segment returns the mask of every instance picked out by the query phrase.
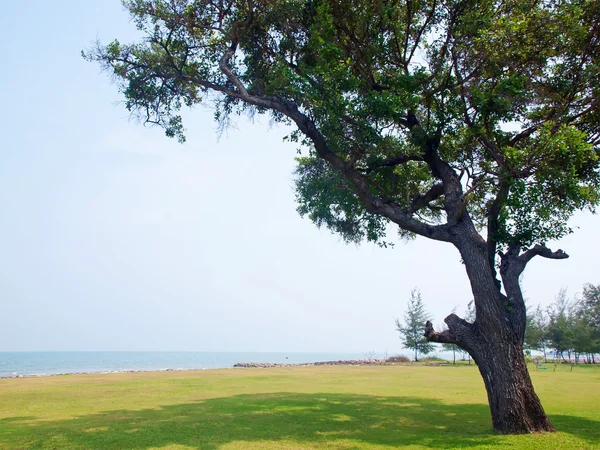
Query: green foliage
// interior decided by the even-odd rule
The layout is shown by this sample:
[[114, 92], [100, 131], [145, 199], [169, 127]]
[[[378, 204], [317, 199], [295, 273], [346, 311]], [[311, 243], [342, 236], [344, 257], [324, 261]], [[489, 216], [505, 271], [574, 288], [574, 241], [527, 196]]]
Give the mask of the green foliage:
[[591, 284], [586, 284], [583, 289], [582, 302], [584, 315], [587, 316], [589, 324], [594, 327], [596, 327], [600, 332], [600, 285], [595, 286]]
[[[440, 186], [439, 164], [433, 163], [435, 154], [460, 177], [466, 210], [476, 225], [489, 231], [487, 239], [501, 247], [516, 243], [526, 248], [572, 232], [567, 222], [575, 210], [592, 209], [599, 203], [600, 83], [600, 35], [598, 28], [600, 6], [597, 0], [477, 2], [435, 1], [410, 2], [302, 0], [283, 1], [125, 0], [124, 5], [145, 37], [140, 43], [125, 45], [117, 41], [85, 52], [85, 58], [99, 62], [114, 75], [125, 98], [127, 108], [144, 121], [163, 127], [169, 136], [185, 139], [180, 110], [212, 98], [217, 119], [225, 124], [230, 116], [243, 112], [271, 114], [273, 120], [300, 127], [289, 135], [304, 148], [296, 171], [298, 211], [320, 226], [325, 226], [349, 241], [369, 240], [387, 246], [390, 217], [367, 207], [375, 199], [402, 211], [413, 219], [426, 224], [452, 223], [454, 215], [447, 185]], [[401, 237], [413, 236], [414, 222], [391, 220], [400, 226]], [[315, 144], [316, 135], [331, 156], [326, 164]], [[342, 162], [335, 167], [330, 164], [332, 157]]]
[[556, 357], [572, 360], [571, 355], [577, 361], [582, 354], [589, 363], [593, 355], [600, 353], [600, 325], [597, 321], [597, 315], [600, 287], [589, 284], [585, 284], [582, 297], [571, 300], [567, 297], [565, 289], [561, 289], [555, 300], [549, 307], [545, 314], [539, 305], [531, 314], [528, 314], [525, 338], [525, 347], [531, 350], [543, 351], [545, 355], [547, 347], [553, 349]]
[[456, 364], [456, 351], [460, 352], [462, 350], [455, 344], [448, 343], [444, 343], [443, 342], [442, 347], [445, 351], [452, 352], [453, 356], [453, 364]]
[[532, 350], [545, 351], [546, 345], [547, 344], [548, 328], [544, 312], [539, 304], [534, 311], [530, 312], [528, 310], [527, 321], [524, 344], [525, 348]]
[[[515, 167], [522, 167], [526, 159], [536, 158], [535, 171], [530, 178], [513, 180], [510, 191], [500, 217], [500, 233], [506, 233], [498, 238], [505, 242], [514, 242], [529, 246], [538, 241], [558, 239], [573, 231], [566, 225], [568, 220], [576, 210], [584, 209], [588, 205], [596, 205], [598, 201], [599, 178], [594, 171], [597, 166], [598, 156], [586, 139], [586, 135], [572, 126], [563, 125], [557, 128], [555, 124], [546, 123], [540, 129], [532, 144], [535, 148], [524, 150], [507, 148], [507, 161]], [[581, 179], [589, 180], [589, 184], [581, 183]]]
[[469, 303], [468, 301], [467, 307], [464, 313], [463, 317], [466, 321], [471, 323], [475, 322], [475, 318], [476, 318], [474, 301], [472, 299]]
[[295, 172], [296, 178], [296, 197], [299, 203], [298, 211], [301, 216], [307, 215], [318, 227], [325, 226], [342, 237], [346, 242], [355, 242], [365, 240], [378, 243], [381, 247], [394, 244], [384, 240], [387, 232], [387, 221], [382, 216], [368, 213], [354, 194], [347, 180], [327, 164], [324, 160], [315, 158], [301, 157], [297, 158], [298, 166]]
[[418, 361], [418, 353], [427, 354], [432, 352], [435, 348], [434, 344], [425, 339], [424, 334], [425, 323], [431, 318], [425, 309], [420, 292], [416, 289], [412, 289], [411, 296], [404, 317], [404, 325], [396, 318], [396, 329], [400, 332], [403, 345], [404, 348], [414, 350], [415, 361]]
[[549, 321], [547, 328], [548, 337], [552, 347], [558, 355], [563, 355], [564, 352], [569, 351], [573, 348], [574, 340], [573, 326], [574, 318], [572, 312], [572, 306], [566, 295], [566, 289], [561, 289], [552, 306], [548, 309]]
[[421, 357], [421, 362], [441, 362], [445, 363], [448, 362], [448, 361], [442, 358], [435, 356], [427, 356], [422, 358]]
[[[464, 320], [468, 321], [466, 322], [474, 323], [476, 318], [476, 314], [474, 302], [472, 299], [469, 303], [468, 301], [467, 307], [463, 315]], [[463, 361], [466, 357], [467, 358], [469, 362], [470, 365], [471, 363], [471, 355], [466, 351], [462, 349], [460, 349], [460, 350], [462, 354]]]
[[575, 351], [590, 354], [600, 353], [600, 285], [596, 286], [587, 283], [584, 287], [582, 296], [577, 303], [576, 316], [574, 326]]

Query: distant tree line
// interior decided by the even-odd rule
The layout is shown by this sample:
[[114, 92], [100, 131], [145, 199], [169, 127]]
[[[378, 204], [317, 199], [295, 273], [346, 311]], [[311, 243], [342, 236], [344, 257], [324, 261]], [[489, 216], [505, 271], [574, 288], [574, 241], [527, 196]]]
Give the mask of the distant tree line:
[[561, 290], [552, 304], [544, 309], [539, 305], [528, 314], [525, 338], [525, 349], [542, 352], [546, 361], [549, 357], [567, 362], [574, 362], [597, 363], [597, 354], [600, 354], [600, 285], [585, 284], [581, 295], [571, 299], [567, 297], [565, 288]]
[[[542, 352], [545, 361], [551, 358], [557, 361], [580, 363], [597, 363], [600, 352], [600, 285], [585, 284], [581, 295], [571, 299], [567, 297], [565, 289], [561, 289], [554, 302], [545, 309], [540, 305], [528, 311], [524, 346], [524, 350]], [[420, 293], [417, 289], [413, 289], [403, 321], [396, 319], [396, 327], [404, 348], [412, 350], [416, 362], [419, 354], [429, 354], [437, 348], [423, 337], [425, 324], [432, 316], [427, 312]], [[442, 344], [443, 349], [453, 353], [454, 363], [457, 352], [461, 353], [463, 359], [471, 357], [463, 350], [453, 344]], [[470, 302], [464, 314], [465, 320], [472, 323], [475, 319], [473, 302]]]

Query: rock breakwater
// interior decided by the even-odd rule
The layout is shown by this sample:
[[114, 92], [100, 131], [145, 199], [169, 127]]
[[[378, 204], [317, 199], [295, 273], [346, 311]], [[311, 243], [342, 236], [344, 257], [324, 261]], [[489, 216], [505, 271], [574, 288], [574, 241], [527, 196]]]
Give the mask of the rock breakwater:
[[360, 365], [384, 365], [389, 363], [384, 359], [362, 359], [360, 360], [345, 360], [323, 361], [307, 363], [272, 363], [250, 362], [241, 362], [234, 364], [233, 368], [262, 368], [285, 367], [314, 366], [324, 366], [347, 365], [357, 366]]

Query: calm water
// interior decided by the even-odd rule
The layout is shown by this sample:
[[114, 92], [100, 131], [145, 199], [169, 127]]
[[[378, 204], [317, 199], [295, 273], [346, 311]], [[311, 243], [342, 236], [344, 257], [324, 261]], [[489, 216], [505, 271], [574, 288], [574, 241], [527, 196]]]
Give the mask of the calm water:
[[365, 353], [270, 353], [232, 352], [0, 352], [0, 377], [9, 377], [31, 375], [46, 375], [70, 373], [111, 372], [135, 370], [146, 371], [152, 370], [228, 368], [239, 362], [302, 363], [343, 359], [365, 359]]

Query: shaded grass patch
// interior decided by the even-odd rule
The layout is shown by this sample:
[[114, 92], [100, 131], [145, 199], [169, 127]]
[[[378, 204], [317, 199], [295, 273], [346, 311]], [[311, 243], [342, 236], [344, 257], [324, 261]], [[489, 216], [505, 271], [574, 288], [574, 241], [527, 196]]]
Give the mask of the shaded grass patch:
[[476, 370], [429, 367], [338, 367], [334, 368], [298, 368], [257, 371], [217, 371], [182, 374], [136, 374], [129, 376], [73, 377], [69, 380], [11, 380], [0, 384], [0, 448], [73, 449], [230, 449], [371, 448], [375, 449], [408, 448], [423, 449], [462, 448], [585, 449], [600, 448], [600, 420], [596, 404], [598, 397], [597, 370], [574, 374], [561, 373], [534, 375], [536, 387], [559, 433], [522, 436], [499, 436], [492, 432], [485, 395]]

